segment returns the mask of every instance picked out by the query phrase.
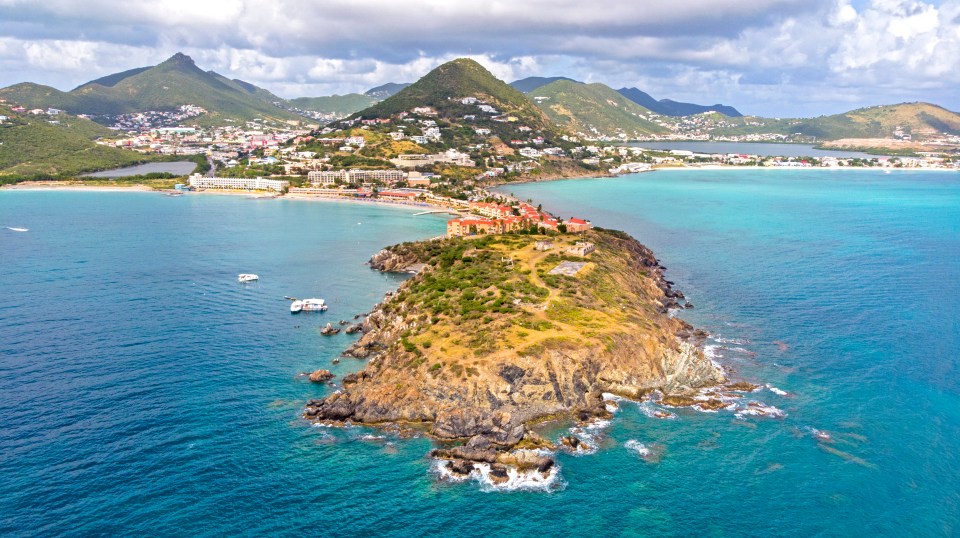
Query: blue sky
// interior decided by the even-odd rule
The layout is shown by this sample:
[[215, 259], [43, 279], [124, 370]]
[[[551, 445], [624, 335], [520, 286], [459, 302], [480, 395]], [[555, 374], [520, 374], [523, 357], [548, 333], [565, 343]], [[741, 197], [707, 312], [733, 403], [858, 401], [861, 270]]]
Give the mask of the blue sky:
[[830, 114], [868, 105], [927, 100], [960, 111], [960, 0], [933, 1], [921, 0], [623, 0], [489, 0], [481, 3], [444, 0], [325, 0], [165, 0], [117, 2], [113, 0], [0, 0], [0, 87], [29, 80], [66, 90], [102, 75], [158, 63], [179, 50], [191, 56], [203, 68], [260, 85], [284, 97], [312, 96], [363, 91], [380, 83], [412, 81], [443, 62], [463, 55], [475, 58], [505, 81], [524, 77], [562, 75], [589, 82], [603, 82], [615, 88], [634, 85], [660, 98], [733, 105], [746, 113], [780, 117]]

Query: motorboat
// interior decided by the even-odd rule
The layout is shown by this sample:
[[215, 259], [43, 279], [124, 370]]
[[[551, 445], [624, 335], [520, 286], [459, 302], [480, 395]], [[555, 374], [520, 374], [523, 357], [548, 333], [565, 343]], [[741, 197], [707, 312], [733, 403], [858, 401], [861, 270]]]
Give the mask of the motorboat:
[[258, 274], [238, 274], [238, 282], [243, 283], [251, 282], [260, 280]]
[[309, 312], [320, 312], [328, 310], [328, 306], [323, 299], [316, 298], [300, 299], [288, 298], [292, 300], [290, 307], [291, 313], [298, 313], [302, 311]]
[[302, 311], [326, 311], [328, 307], [323, 299], [315, 298], [308, 299], [302, 299]]

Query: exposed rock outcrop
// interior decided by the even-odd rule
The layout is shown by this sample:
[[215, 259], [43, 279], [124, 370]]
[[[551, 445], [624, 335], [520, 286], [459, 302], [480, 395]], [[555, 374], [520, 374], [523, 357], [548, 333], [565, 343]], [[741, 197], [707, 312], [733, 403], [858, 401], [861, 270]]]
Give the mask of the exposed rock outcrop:
[[[307, 404], [303, 416], [315, 422], [416, 426], [440, 441], [467, 441], [464, 446], [434, 451], [434, 457], [451, 461], [450, 473], [470, 473], [471, 466], [461, 462], [481, 462], [492, 466], [520, 464], [506, 460], [516, 447], [537, 443], [530, 424], [550, 417], [568, 417], [578, 420], [609, 416], [602, 396], [605, 392], [636, 400], [655, 391], [688, 402], [699, 388], [726, 382], [722, 372], [698, 347], [698, 330], [666, 313], [683, 295], [671, 289], [657, 260], [647, 248], [623, 233], [598, 230], [586, 234], [598, 249], [587, 258], [589, 266], [573, 277], [553, 277], [547, 273], [559, 257], [533, 249], [536, 236], [509, 236], [400, 245], [380, 252], [370, 260], [372, 268], [394, 271], [420, 262], [429, 266], [374, 309], [363, 322], [363, 336], [343, 354], [370, 360], [361, 372], [343, 377], [343, 390]], [[548, 469], [551, 464], [538, 460], [527, 464]], [[501, 473], [490, 467], [491, 479]], [[500, 261], [510, 256], [510, 266]]]
[[318, 383], [322, 383], [328, 381], [335, 376], [328, 370], [324, 369], [319, 369], [309, 374], [308, 378], [311, 382]]
[[391, 249], [384, 249], [372, 256], [368, 263], [372, 269], [384, 272], [419, 272], [421, 262], [416, 255], [398, 252]]

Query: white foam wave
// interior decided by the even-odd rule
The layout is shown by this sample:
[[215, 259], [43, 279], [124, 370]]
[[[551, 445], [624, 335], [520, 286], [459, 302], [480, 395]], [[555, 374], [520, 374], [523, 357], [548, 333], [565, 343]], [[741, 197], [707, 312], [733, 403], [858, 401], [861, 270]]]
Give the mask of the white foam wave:
[[742, 419], [747, 416], [760, 416], [772, 418], [782, 418], [786, 416], [786, 413], [782, 410], [774, 406], [767, 405], [756, 402], [750, 402], [747, 406], [738, 410], [735, 414], [736, 417]]
[[647, 446], [640, 442], [634, 439], [630, 439], [624, 443], [624, 447], [634, 452], [642, 457], [646, 457], [651, 454], [651, 450]]
[[767, 384], [766, 387], [769, 391], [780, 396], [788, 396], [789, 393], [783, 390], [769, 384]]
[[750, 339], [742, 338], [726, 338], [719, 336], [711, 336], [711, 339], [719, 343], [740, 346], [746, 345], [751, 343]]
[[646, 416], [650, 418], [664, 419], [671, 420], [676, 418], [676, 415], [648, 401], [644, 401], [638, 406], [641, 412]]
[[807, 426], [803, 428], [812, 435], [816, 439], [820, 441], [830, 442], [834, 441], [832, 437], [828, 432], [820, 430], [813, 427]]
[[602, 393], [602, 398], [605, 403], [605, 408], [608, 412], [613, 413], [617, 413], [620, 409], [620, 404], [623, 400], [623, 398], [618, 396], [611, 393]]
[[[586, 424], [572, 427], [568, 430], [571, 435], [579, 439], [582, 443], [574, 449], [569, 449], [569, 453], [579, 456], [593, 454], [597, 452], [599, 448], [599, 444], [603, 437], [605, 430], [611, 425], [611, 421], [606, 419], [594, 419]], [[562, 440], [557, 443], [562, 444]]]
[[545, 473], [541, 473], [535, 470], [523, 471], [511, 466], [507, 466], [507, 480], [495, 479], [491, 476], [491, 465], [486, 463], [475, 463], [469, 475], [461, 475], [451, 472], [448, 466], [451, 461], [441, 459], [435, 461], [433, 465], [433, 472], [439, 479], [457, 483], [472, 480], [476, 481], [480, 486], [481, 491], [496, 492], [523, 491], [540, 491], [547, 492], [559, 490], [565, 485], [561, 479], [559, 466], [555, 464]]
[[603, 430], [607, 428], [611, 425], [611, 421], [606, 419], [594, 419], [582, 427], [585, 429], [591, 431], [599, 431]]
[[710, 360], [712, 364], [715, 368], [722, 369], [722, 365], [720, 364], [719, 359], [723, 356], [721, 352], [722, 346], [716, 345], [705, 345], [703, 348], [703, 352], [706, 357]]

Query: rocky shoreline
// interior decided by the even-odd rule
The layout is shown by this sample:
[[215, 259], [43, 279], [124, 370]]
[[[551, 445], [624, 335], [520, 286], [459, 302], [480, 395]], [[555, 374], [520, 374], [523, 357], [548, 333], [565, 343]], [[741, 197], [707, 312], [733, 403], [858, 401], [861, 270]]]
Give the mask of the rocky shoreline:
[[[722, 370], [702, 353], [706, 333], [669, 314], [671, 310], [686, 306], [685, 297], [663, 277], [663, 269], [651, 251], [624, 233], [596, 229], [588, 234], [598, 250], [590, 255], [591, 271], [585, 276], [549, 280], [543, 268], [554, 262], [548, 255], [533, 252], [533, 238], [503, 239], [504, 245], [459, 239], [397, 245], [375, 254], [369, 262], [374, 270], [417, 273], [365, 317], [362, 337], [345, 351], [342, 356], [368, 360], [365, 369], [342, 377], [341, 388], [324, 398], [308, 401], [302, 414], [307, 420], [328, 425], [366, 425], [404, 433], [423, 433], [441, 444], [429, 454], [440, 462], [443, 473], [455, 479], [482, 473], [493, 484], [509, 482], [519, 471], [546, 481], [557, 469], [549, 451], [590, 446], [574, 435], [554, 443], [535, 432], [543, 421], [568, 420], [582, 425], [612, 416], [605, 394], [637, 401], [653, 397], [678, 407], [702, 405], [699, 390], [728, 383]], [[452, 294], [433, 290], [436, 282], [470, 270], [479, 260], [504, 258], [507, 252], [520, 263], [505, 282], [483, 289], [484, 296], [513, 298], [505, 291], [543, 285], [548, 298], [540, 304], [527, 304], [519, 299], [497, 301], [479, 321], [457, 310], [451, 315], [432, 313], [426, 306]], [[469, 353], [460, 344], [493, 325], [499, 342]], [[456, 297], [474, 300], [471, 282], [463, 282], [466, 292]], [[417, 302], [420, 297], [433, 298], [431, 303]], [[577, 338], [565, 337], [572, 330]]]

